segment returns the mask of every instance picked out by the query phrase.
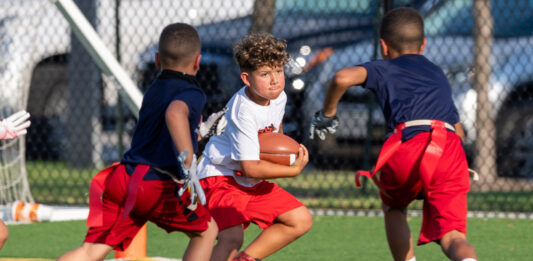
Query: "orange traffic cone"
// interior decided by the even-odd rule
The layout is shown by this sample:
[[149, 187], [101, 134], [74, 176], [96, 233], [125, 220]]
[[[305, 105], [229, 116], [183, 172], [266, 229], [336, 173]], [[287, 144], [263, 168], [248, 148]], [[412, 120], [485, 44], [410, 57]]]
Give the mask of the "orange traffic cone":
[[50, 221], [53, 209], [51, 207], [47, 206], [37, 203], [29, 203], [21, 201], [15, 201], [12, 205], [11, 211], [12, 215], [11, 218], [15, 221], [37, 222], [46, 221]]
[[129, 246], [123, 251], [115, 250], [115, 258], [119, 259], [124, 259], [133, 260], [146, 258], [147, 231], [146, 223], [139, 231]]

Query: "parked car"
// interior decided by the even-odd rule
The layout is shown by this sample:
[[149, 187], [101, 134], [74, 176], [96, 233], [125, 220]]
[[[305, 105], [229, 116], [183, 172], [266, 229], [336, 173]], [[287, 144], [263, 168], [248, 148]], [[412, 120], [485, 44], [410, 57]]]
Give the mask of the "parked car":
[[[524, 0], [511, 1], [491, 0], [491, 11], [494, 21], [492, 52], [491, 62], [492, 70], [490, 77], [489, 98], [492, 105], [496, 131], [496, 146], [498, 175], [508, 177], [533, 178], [533, 131], [533, 62], [529, 60], [533, 53], [531, 46], [533, 41], [533, 2]], [[476, 90], [472, 88], [473, 78], [475, 73], [473, 55], [464, 54], [473, 54], [474, 42], [472, 35], [474, 25], [473, 17], [468, 15], [468, 10], [472, 15], [472, 2], [456, 0], [446, 4], [431, 17], [448, 15], [455, 12], [455, 16], [448, 17], [449, 21], [463, 21], [463, 24], [451, 23], [441, 28], [435, 27], [431, 33], [442, 35], [442, 38], [435, 37], [432, 44], [449, 43], [456, 50], [447, 54], [439, 59], [434, 49], [428, 52], [448, 73], [450, 82], [455, 89], [455, 100], [467, 133], [467, 146], [472, 152], [477, 131], [483, 131], [476, 128]], [[461, 56], [466, 56], [467, 60], [461, 59]], [[436, 19], [428, 21], [437, 23]]]
[[[498, 176], [533, 178], [533, 108], [533, 64], [531, 58], [533, 54], [533, 2], [525, 0], [510, 1], [492, 0], [491, 9], [494, 20], [494, 38], [492, 46], [492, 57], [488, 60], [491, 64], [490, 87], [489, 98], [493, 108], [496, 132]], [[465, 147], [470, 159], [473, 153], [476, 136], [476, 91], [473, 87], [474, 65], [474, 24], [472, 1], [463, 0], [429, 1], [420, 9], [425, 21], [427, 44], [424, 55], [441, 67], [447, 75], [451, 85], [453, 97], [466, 133]], [[379, 137], [383, 137], [385, 132], [383, 115], [372, 101], [373, 96], [361, 87], [350, 88], [339, 104], [338, 116], [341, 123], [336, 135], [329, 137], [325, 142], [317, 141], [309, 141], [309, 146], [327, 160], [335, 160], [341, 164], [343, 159], [347, 166], [366, 164], [369, 162], [353, 162], [371, 154], [375, 159], [378, 149], [368, 144], [381, 144]], [[356, 65], [372, 59], [376, 43], [370, 40], [339, 48], [335, 48], [334, 53], [324, 62], [301, 77], [305, 83], [302, 113], [307, 121], [302, 125], [307, 126], [314, 112], [321, 108], [328, 81], [336, 71], [346, 66]]]
[[[27, 136], [27, 155], [29, 159], [65, 159], [71, 156], [91, 155], [93, 163], [116, 161], [119, 156], [116, 150], [118, 140], [116, 118], [118, 106], [116, 91], [110, 81], [101, 75], [88, 60], [77, 60], [81, 49], [75, 57], [72, 52], [74, 35], [68, 23], [50, 0], [0, 0], [0, 79], [2, 91], [0, 98], [1, 109], [7, 113], [27, 107], [32, 116], [32, 125]], [[166, 24], [178, 21], [198, 25], [242, 16], [252, 13], [253, 1], [196, 0], [187, 3], [161, 0], [148, 1], [144, 0], [102, 0], [100, 1], [77, 1], [88, 14], [96, 30], [111, 52], [121, 56], [121, 64], [134, 81], [140, 82], [145, 77], [139, 76], [137, 69], [144, 67], [154, 59], [153, 53], [150, 57], [141, 55], [147, 48], [157, 42], [160, 31]], [[94, 95], [71, 103], [72, 75], [81, 71], [92, 76], [89, 88], [94, 88]], [[72, 122], [72, 106], [87, 106], [86, 115], [73, 116], [84, 123], [90, 122], [89, 128], [95, 126], [93, 134], [69, 136], [65, 134], [70, 131], [69, 121]], [[124, 105], [125, 130], [123, 140], [129, 140], [135, 121]], [[119, 13], [120, 25], [115, 27], [115, 6], [120, 3]], [[217, 6], [217, 12], [213, 12], [204, 6]], [[117, 37], [123, 43], [116, 52]], [[100, 112], [94, 118], [94, 111]], [[92, 100], [85, 105], [86, 100]]]
[[[288, 80], [286, 92], [298, 91], [292, 84], [292, 76], [301, 74], [308, 60], [301, 58], [310, 56], [316, 51], [326, 47], [337, 46], [342, 46], [372, 37], [376, 4], [369, 0], [357, 2], [346, 0], [330, 3], [324, 0], [303, 1], [287, 0], [280, 0], [276, 2], [275, 19], [272, 34], [287, 41], [287, 49], [291, 57], [286, 69]], [[240, 79], [240, 72], [232, 56], [233, 45], [247, 34], [252, 24], [252, 14], [218, 22], [204, 24], [197, 27], [202, 41], [202, 53], [201, 68], [197, 77], [208, 94], [208, 106], [215, 108], [224, 105], [234, 93], [243, 85]], [[139, 70], [146, 70], [149, 75], [155, 75], [157, 71], [153, 65], [149, 63], [146, 68], [139, 68]], [[152, 56], [158, 46], [154, 44], [144, 52], [144, 56]], [[336, 7], [327, 10], [315, 8], [317, 4]]]
[[[305, 110], [308, 100], [303, 97], [309, 94], [304, 90], [307, 83], [303, 81], [303, 76], [315, 66], [321, 66], [321, 62], [331, 54], [331, 50], [367, 41], [374, 38], [375, 16], [380, 7], [378, 2], [369, 0], [361, 1], [342, 0], [338, 1], [314, 0], [310, 1], [278, 0], [276, 4], [275, 16], [272, 34], [287, 41], [287, 50], [291, 57], [285, 69], [286, 77], [286, 87], [285, 91], [288, 95], [288, 101], [286, 109], [283, 128], [285, 133], [300, 142], [304, 142], [306, 129], [305, 123], [307, 115]], [[237, 64], [233, 61], [232, 52], [233, 45], [248, 33], [252, 23], [252, 16], [248, 15], [233, 19], [201, 25], [198, 29], [202, 42], [202, 53], [201, 68], [197, 76], [208, 95], [207, 109], [204, 116], [223, 107], [229, 99], [243, 84], [240, 79]], [[421, 8], [426, 1], [411, 0], [409, 1], [396, 1], [400, 4]], [[155, 66], [149, 64], [146, 75], [156, 75]], [[155, 45], [145, 51], [146, 56], [153, 54], [158, 46]], [[321, 156], [314, 159], [321, 160]], [[147, 83], [151, 81], [142, 81]]]

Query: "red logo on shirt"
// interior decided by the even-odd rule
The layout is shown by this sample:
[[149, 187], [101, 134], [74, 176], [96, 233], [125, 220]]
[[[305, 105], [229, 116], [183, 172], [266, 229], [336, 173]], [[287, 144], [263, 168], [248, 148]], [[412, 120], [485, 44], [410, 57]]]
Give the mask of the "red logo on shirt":
[[272, 123], [271, 125], [264, 128], [265, 129], [258, 130], [258, 134], [269, 133], [274, 132], [276, 129]]

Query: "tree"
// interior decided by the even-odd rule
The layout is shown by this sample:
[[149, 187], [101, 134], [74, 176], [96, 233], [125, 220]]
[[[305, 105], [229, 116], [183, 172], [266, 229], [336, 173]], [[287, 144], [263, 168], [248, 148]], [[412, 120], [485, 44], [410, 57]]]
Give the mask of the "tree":
[[273, 28], [275, 16], [275, 6], [276, 0], [255, 0], [252, 16], [252, 24], [249, 30], [249, 33], [266, 32], [271, 33]]
[[493, 39], [493, 20], [490, 8], [490, 0], [474, 0], [475, 38], [475, 70], [474, 87], [477, 93], [476, 123], [476, 137], [475, 146], [476, 152], [474, 160], [475, 166], [486, 182], [485, 184], [493, 184], [497, 174], [496, 165], [496, 159], [494, 115], [492, 105], [489, 99], [489, 92], [491, 69], [491, 51]]

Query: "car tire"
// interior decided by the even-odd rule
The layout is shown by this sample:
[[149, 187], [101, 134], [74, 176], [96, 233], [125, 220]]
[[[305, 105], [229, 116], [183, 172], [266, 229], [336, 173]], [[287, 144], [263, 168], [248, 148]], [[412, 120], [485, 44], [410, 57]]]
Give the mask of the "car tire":
[[533, 144], [533, 101], [522, 101], [511, 106], [501, 112], [498, 121], [496, 122], [497, 130], [497, 153], [498, 175], [505, 177], [533, 178]]
[[29, 90], [27, 110], [31, 115], [32, 127], [28, 129], [27, 140], [27, 160], [56, 160], [61, 159], [67, 145], [65, 130], [65, 113], [68, 109], [67, 106], [69, 97], [68, 80], [68, 72], [66, 64], [63, 57], [58, 56], [37, 65], [33, 72]]

